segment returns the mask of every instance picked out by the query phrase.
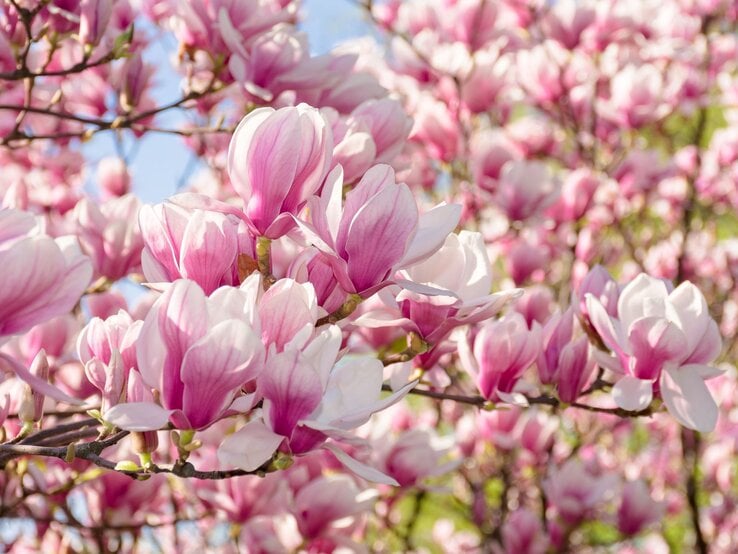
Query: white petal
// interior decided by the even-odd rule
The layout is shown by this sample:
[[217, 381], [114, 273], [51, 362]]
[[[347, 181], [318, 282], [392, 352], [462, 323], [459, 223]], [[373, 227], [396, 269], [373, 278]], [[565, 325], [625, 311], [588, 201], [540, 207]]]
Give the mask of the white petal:
[[648, 380], [643, 380], [629, 375], [623, 377], [613, 386], [612, 393], [613, 398], [617, 406], [625, 410], [632, 411], [641, 411], [649, 406], [653, 397], [653, 383]]
[[662, 372], [661, 381], [661, 395], [670, 414], [685, 427], [702, 432], [711, 432], [716, 426], [718, 415], [718, 408], [699, 371], [693, 365], [688, 365], [678, 368], [671, 368]]
[[104, 414], [103, 419], [121, 429], [140, 432], [158, 430], [163, 428], [167, 425], [170, 416], [175, 410], [167, 410], [157, 404], [146, 402], [133, 402], [119, 404], [113, 407]]
[[236, 432], [226, 437], [219, 446], [217, 456], [221, 464], [231, 467], [235, 467], [247, 471], [253, 471], [269, 460], [285, 438], [269, 430], [261, 421], [252, 421]]
[[355, 474], [371, 482], [396, 486], [400, 484], [393, 478], [381, 472], [375, 468], [369, 466], [358, 461], [336, 446], [331, 444], [327, 444], [323, 447], [329, 451], [348, 469]]

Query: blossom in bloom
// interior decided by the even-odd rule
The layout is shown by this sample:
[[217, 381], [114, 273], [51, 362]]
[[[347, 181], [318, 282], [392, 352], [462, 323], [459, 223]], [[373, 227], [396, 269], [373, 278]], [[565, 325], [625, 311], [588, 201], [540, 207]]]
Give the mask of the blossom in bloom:
[[152, 206], [145, 205], [140, 211], [139, 220], [145, 247], [141, 256], [143, 271], [148, 282], [155, 283], [170, 282], [180, 278], [194, 280], [208, 295], [221, 285], [238, 285], [240, 281], [238, 270], [238, 257], [241, 252], [253, 256], [253, 245], [246, 228], [237, 216], [206, 209], [204, 205], [194, 202], [192, 208], [181, 205], [179, 198], [192, 195], [177, 195], [166, 202]]
[[194, 281], [176, 280], [156, 302], [144, 320], [136, 346], [138, 367], [143, 381], [149, 388], [157, 391], [161, 405], [150, 402], [132, 402], [119, 404], [107, 412], [106, 419], [120, 428], [135, 431], [159, 430], [169, 420], [178, 429], [202, 429], [220, 419], [227, 411], [241, 386], [255, 379], [263, 368], [264, 349], [258, 333], [252, 326], [255, 320], [252, 311], [259, 279], [252, 277], [239, 289], [225, 287], [217, 290], [208, 297]]
[[92, 266], [89, 259], [81, 254], [75, 240], [70, 237], [54, 239], [37, 233], [36, 220], [33, 215], [17, 210], [5, 209], [0, 211], [0, 265], [5, 269], [0, 288], [0, 337], [19, 333], [28, 330], [36, 324], [70, 311], [79, 300], [92, 278]]
[[459, 234], [449, 234], [443, 246], [430, 258], [398, 273], [398, 282], [404, 288], [395, 296], [392, 307], [398, 312], [395, 319], [387, 320], [385, 314], [374, 318], [371, 312], [364, 314], [354, 322], [363, 327], [399, 325], [408, 331], [413, 331], [431, 344], [437, 344], [449, 335], [454, 328], [488, 319], [500, 311], [510, 299], [518, 295], [518, 290], [491, 293], [492, 283], [491, 266], [482, 234], [462, 230]]
[[386, 284], [396, 270], [419, 262], [438, 250], [459, 219], [461, 207], [454, 205], [440, 205], [421, 216], [408, 185], [395, 183], [395, 174], [391, 167], [380, 164], [371, 168], [342, 201], [343, 174], [340, 166], [333, 170], [326, 180], [319, 198], [315, 197], [309, 202], [310, 224], [300, 223], [310, 242], [323, 252], [329, 262], [340, 285], [348, 292], [368, 296]]
[[115, 281], [126, 276], [131, 272], [140, 271], [141, 252], [144, 244], [137, 221], [141, 203], [133, 194], [127, 194], [120, 197], [111, 199], [99, 206], [88, 199], [83, 199], [76, 205], [74, 213], [79, 241], [82, 248], [92, 259], [96, 274]]
[[622, 489], [622, 498], [617, 513], [617, 522], [618, 530], [625, 535], [630, 536], [635, 535], [648, 526], [661, 520], [664, 510], [664, 505], [653, 500], [645, 482], [641, 480], [626, 482]]
[[507, 554], [544, 554], [547, 550], [549, 545], [549, 541], [543, 529], [539, 516], [527, 509], [521, 508], [512, 513], [506, 520], [502, 528], [502, 540], [503, 548], [500, 552]]
[[543, 483], [543, 488], [559, 516], [569, 525], [576, 525], [587, 518], [595, 517], [596, 511], [608, 498], [612, 497], [617, 480], [614, 475], [595, 475], [586, 469], [580, 460], [572, 458], [559, 468], [554, 469]]
[[536, 321], [529, 330], [523, 315], [512, 313], [499, 320], [486, 322], [481, 325], [470, 350], [465, 340], [461, 345], [462, 361], [466, 370], [472, 375], [482, 396], [489, 400], [499, 398], [506, 399], [513, 392], [515, 385], [524, 372], [535, 360], [539, 352], [541, 340], [541, 329]]
[[133, 368], [137, 368], [136, 353], [136, 342], [141, 331], [142, 321], [134, 321], [127, 312], [122, 310], [104, 320], [98, 317], [92, 318], [79, 335], [77, 343], [78, 356], [83, 364], [87, 378], [102, 394], [102, 414], [111, 407], [121, 402], [125, 397], [128, 373]]
[[380, 447], [381, 469], [396, 480], [403, 487], [410, 487], [418, 485], [426, 478], [441, 475], [454, 469], [461, 463], [462, 459], [443, 460], [451, 452], [452, 442], [441, 438], [429, 430], [421, 429], [412, 429], [402, 433], [394, 441], [388, 442], [383, 438], [384, 448]]
[[240, 123], [234, 133], [228, 152], [228, 170], [233, 187], [245, 203], [245, 213], [256, 234], [270, 238], [277, 238], [285, 233], [292, 224], [291, 215], [295, 215], [320, 186], [330, 167], [333, 142], [330, 127], [318, 110], [305, 104], [278, 109], [260, 108], [249, 113]]
[[617, 305], [617, 317], [609, 315], [600, 301], [592, 295], [587, 297], [587, 306], [592, 324], [606, 346], [612, 350], [613, 356], [598, 355], [598, 362], [621, 376], [612, 390], [614, 401], [623, 409], [637, 411], [649, 407], [655, 391], [660, 394], [670, 414], [686, 427], [701, 431], [710, 431], [715, 427], [718, 413], [717, 407], [704, 381], [720, 374], [720, 370], [709, 365], [720, 354], [722, 343], [718, 327], [709, 313], [704, 296], [695, 285], [687, 281], [670, 291], [665, 282], [642, 273], [627, 285], [620, 294]]

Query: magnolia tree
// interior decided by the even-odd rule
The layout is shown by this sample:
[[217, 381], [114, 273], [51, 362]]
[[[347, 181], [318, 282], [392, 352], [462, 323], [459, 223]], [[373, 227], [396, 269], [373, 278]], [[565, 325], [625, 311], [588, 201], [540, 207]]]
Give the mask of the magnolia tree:
[[[299, 3], [288, 0], [4, 0], [0, 7], [0, 492], [0, 536], [7, 552], [369, 552], [735, 552], [738, 547], [738, 386], [734, 364], [738, 350], [738, 4], [733, 0], [398, 0], [354, 5], [376, 28], [375, 38], [359, 38], [324, 55], [313, 55], [299, 24]], [[159, 185], [129, 171], [132, 151], [91, 164], [81, 146], [105, 133], [123, 145], [162, 133], [179, 135], [196, 162], [175, 196], [149, 206], [134, 194]], [[181, 96], [161, 101], [150, 54], [165, 34], [178, 45], [170, 60], [181, 76]], [[184, 115], [168, 126], [164, 115], [175, 110]]]

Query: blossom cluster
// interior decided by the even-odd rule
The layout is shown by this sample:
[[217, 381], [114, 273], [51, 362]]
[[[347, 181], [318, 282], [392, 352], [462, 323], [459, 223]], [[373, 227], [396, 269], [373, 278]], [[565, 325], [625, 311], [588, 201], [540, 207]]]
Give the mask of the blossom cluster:
[[[540, 553], [577, 550], [734, 552], [738, 530], [736, 480], [738, 312], [738, 4], [732, 1], [418, 0], [359, 3], [378, 33], [316, 56], [300, 26], [299, 2], [292, 0], [9, 0], [0, 6], [0, 295], [0, 516], [14, 523], [0, 535], [11, 551], [170, 551], [327, 552], [380, 551]], [[156, 184], [131, 171], [125, 146], [159, 133], [178, 135], [197, 163], [197, 173], [183, 175], [183, 190], [155, 204], [139, 198]], [[182, 77], [180, 98], [161, 103], [150, 53], [163, 33], [178, 45], [170, 61]], [[107, 133], [116, 137], [121, 152], [92, 166], [81, 146]], [[188, 123], [172, 127], [165, 115], [184, 110]]]

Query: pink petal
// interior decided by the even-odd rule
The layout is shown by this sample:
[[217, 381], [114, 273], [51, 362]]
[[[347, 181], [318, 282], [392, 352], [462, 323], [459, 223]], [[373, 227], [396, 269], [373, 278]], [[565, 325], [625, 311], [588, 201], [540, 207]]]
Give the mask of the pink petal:
[[264, 411], [273, 430], [281, 435], [289, 437], [299, 421], [309, 415], [317, 406], [321, 399], [323, 392], [320, 376], [299, 351], [289, 350], [279, 354], [270, 354], [267, 361], [267, 365], [258, 380], [258, 390], [264, 397]]
[[224, 439], [218, 448], [217, 455], [219, 462], [225, 466], [238, 468], [247, 471], [254, 471], [270, 459], [285, 438], [273, 432], [266, 427], [262, 421], [250, 421], [242, 428]]
[[718, 416], [718, 408], [701, 375], [702, 369], [697, 365], [686, 365], [678, 368], [669, 368], [662, 373], [661, 382], [661, 395], [670, 414], [685, 427], [701, 432], [710, 432], [716, 427]]
[[104, 420], [121, 429], [138, 432], [159, 430], [166, 426], [174, 410], [166, 410], [157, 404], [146, 402], [132, 402], [119, 404], [113, 407], [104, 414]]
[[194, 429], [205, 427], [217, 419], [227, 407], [236, 390], [242, 385], [256, 377], [263, 364], [263, 344], [244, 322], [232, 319], [218, 323], [203, 337], [187, 350], [182, 363], [180, 375], [184, 385], [183, 410]]

